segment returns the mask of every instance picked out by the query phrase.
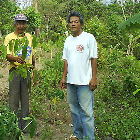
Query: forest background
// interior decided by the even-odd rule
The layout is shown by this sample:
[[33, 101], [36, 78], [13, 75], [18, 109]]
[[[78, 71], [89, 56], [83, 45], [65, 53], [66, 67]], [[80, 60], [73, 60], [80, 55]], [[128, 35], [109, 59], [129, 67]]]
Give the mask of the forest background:
[[[140, 118], [139, 106], [140, 94], [140, 36], [140, 2], [126, 1], [123, 3], [119, 3], [116, 1], [108, 5], [103, 4], [102, 1], [88, 0], [38, 0], [30, 7], [28, 7], [22, 11], [19, 7], [17, 7], [15, 2], [8, 0], [0, 0], [0, 31], [1, 35], [0, 42], [2, 53], [0, 60], [0, 67], [3, 67], [8, 64], [5, 59], [6, 50], [3, 43], [5, 35], [13, 31], [13, 19], [16, 14], [23, 13], [28, 17], [29, 23], [27, 31], [36, 35], [36, 40], [34, 44], [36, 61], [41, 67], [37, 69], [37, 86], [32, 88], [30, 103], [30, 112], [36, 119], [38, 123], [38, 127], [41, 134], [38, 139], [57, 140], [62, 140], [69, 137], [72, 129], [73, 128], [67, 127], [71, 122], [69, 111], [66, 101], [66, 91], [62, 91], [59, 86], [59, 82], [61, 78], [63, 69], [62, 53], [64, 41], [70, 33], [67, 23], [67, 16], [72, 11], [78, 11], [84, 15], [84, 22], [83, 30], [92, 33], [95, 37], [98, 43], [98, 87], [95, 92], [95, 134], [97, 140], [109, 139], [120, 140], [140, 140], [140, 126], [139, 122]], [[13, 132], [9, 127], [5, 127], [4, 123], [11, 122], [12, 120], [11, 115], [6, 119], [2, 120], [2, 112], [10, 113], [7, 108], [8, 96], [8, 91], [5, 91], [2, 96], [0, 103], [0, 124], [3, 120], [3, 127], [0, 128], [0, 137], [4, 133], [9, 140]], [[2, 74], [0, 74], [0, 78], [4, 78]], [[12, 127], [18, 128], [12, 123]], [[61, 132], [56, 132], [58, 128]]]

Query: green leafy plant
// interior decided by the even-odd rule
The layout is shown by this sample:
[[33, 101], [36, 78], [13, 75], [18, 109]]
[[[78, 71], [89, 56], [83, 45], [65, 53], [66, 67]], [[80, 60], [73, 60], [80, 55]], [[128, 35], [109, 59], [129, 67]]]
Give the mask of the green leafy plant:
[[[52, 60], [47, 60], [45, 61], [45, 65], [43, 69], [43, 70], [40, 71], [40, 77], [41, 83], [39, 83], [37, 88], [39, 90], [36, 91], [44, 94], [45, 93], [48, 98], [50, 99], [55, 97], [56, 96], [61, 97], [59, 98], [64, 98], [64, 92], [61, 90], [60, 89], [58, 85], [61, 78], [62, 69], [63, 67], [62, 68], [63, 63], [61, 59], [61, 54], [58, 53]], [[41, 90], [44, 89], [44, 92], [41, 92], [39, 91]], [[38, 88], [40, 88], [41, 85], [42, 89], [39, 89]]]
[[24, 129], [28, 128], [28, 134], [30, 138], [33, 138], [33, 135], [34, 137], [37, 131], [37, 124], [36, 120], [33, 115], [30, 114], [28, 117], [24, 118], [23, 119], [27, 121], [27, 125]]
[[2, 54], [1, 54], [0, 58], [5, 59], [7, 54], [7, 50], [5, 45], [1, 45], [0, 48]]
[[40, 28], [42, 20], [42, 18], [39, 12], [36, 12], [34, 7], [28, 7], [21, 12], [24, 13], [27, 17], [28, 21], [29, 25], [28, 23], [28, 27], [27, 31], [31, 32], [35, 31], [36, 28]]
[[0, 27], [2, 28], [0, 28], [2, 35], [7, 34], [9, 32], [13, 31], [13, 19], [17, 9], [19, 8], [16, 6], [16, 3], [10, 0], [1, 0], [0, 3], [0, 16], [1, 14], [0, 19]]
[[[9, 50], [12, 51], [14, 50], [16, 56], [18, 53], [22, 48], [22, 59], [24, 60], [26, 59], [27, 51], [28, 41], [27, 37], [23, 37], [22, 39], [11, 40], [9, 43]], [[24, 78], [28, 77], [27, 76], [27, 71], [30, 70], [31, 72], [31, 68], [33, 68], [34, 67], [30, 64], [29, 64], [23, 63], [25, 64], [21, 64], [16, 68], [17, 69], [12, 72], [11, 73], [9, 76], [8, 80], [11, 81], [13, 79], [14, 73], [15, 71], [18, 75], [19, 74]], [[33, 36], [33, 47], [34, 49], [37, 45], [37, 40], [36, 36]], [[5, 52], [4, 55], [5, 57]], [[3, 48], [2, 50], [4, 50]], [[36, 75], [35, 77], [37, 77]]]
[[41, 140], [45, 140], [50, 139], [48, 140], [53, 140], [53, 132], [49, 126], [47, 121], [44, 127], [41, 132]]
[[[97, 131], [98, 137], [99, 135], [102, 140], [104, 137], [104, 135], [112, 137], [112, 138], [121, 140], [122, 139], [134, 139], [139, 138], [139, 126], [137, 122], [138, 122], [139, 116], [138, 105], [139, 107], [139, 90], [140, 86], [139, 81], [140, 76], [139, 73], [139, 61], [134, 57], [129, 55], [127, 56], [124, 52], [119, 50], [117, 46], [115, 47], [110, 47], [110, 49], [99, 48], [103, 49], [101, 58], [99, 58], [102, 69], [100, 69], [102, 72], [100, 87], [98, 91], [98, 97], [96, 93], [95, 95], [96, 101], [95, 112], [95, 116], [96, 118], [95, 123], [97, 127]], [[102, 59], [102, 57], [107, 59], [106, 60]]]
[[[20, 139], [18, 140], [23, 140], [25, 139], [23, 135], [23, 133], [18, 127], [18, 120], [16, 116], [13, 112], [9, 111], [9, 108], [5, 106], [0, 106], [0, 127], [1, 125], [0, 130], [0, 139], [3, 140], [15, 140]], [[26, 122], [28, 122], [26, 127], [24, 128], [28, 128], [28, 132], [29, 138], [33, 138], [31, 137], [35, 136], [37, 128], [37, 123], [33, 115], [32, 116], [31, 114], [27, 117], [23, 119], [28, 121]]]
[[0, 139], [3, 140], [13, 140], [20, 139], [18, 140], [24, 139], [22, 131], [18, 128], [18, 120], [15, 114], [14, 113], [9, 111], [8, 107], [2, 106], [0, 106], [0, 127], [1, 125], [0, 130]]
[[133, 29], [135, 30], [140, 28], [140, 13], [138, 13], [136, 14], [128, 19], [128, 20], [125, 21], [119, 25], [119, 28], [123, 30], [128, 29], [126, 30], [130, 29], [128, 30]]

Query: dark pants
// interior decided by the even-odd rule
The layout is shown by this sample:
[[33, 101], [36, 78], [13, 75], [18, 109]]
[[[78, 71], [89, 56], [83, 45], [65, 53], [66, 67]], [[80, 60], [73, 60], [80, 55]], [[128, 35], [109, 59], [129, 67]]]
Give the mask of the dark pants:
[[[29, 94], [31, 89], [31, 85], [30, 72], [27, 72], [27, 78], [25, 78], [25, 79], [20, 76], [22, 75], [15, 73], [17, 72], [14, 72], [14, 76], [12, 80], [12, 81], [9, 82], [9, 106], [11, 111], [15, 111], [14, 112], [18, 118], [19, 119], [18, 123], [19, 121], [19, 128], [25, 132], [28, 130], [23, 128], [27, 127], [25, 126], [27, 125], [25, 120], [22, 119], [26, 117], [29, 115]], [[19, 102], [21, 102], [21, 111], [18, 115]], [[9, 74], [16, 69], [13, 68], [11, 70], [10, 68]]]

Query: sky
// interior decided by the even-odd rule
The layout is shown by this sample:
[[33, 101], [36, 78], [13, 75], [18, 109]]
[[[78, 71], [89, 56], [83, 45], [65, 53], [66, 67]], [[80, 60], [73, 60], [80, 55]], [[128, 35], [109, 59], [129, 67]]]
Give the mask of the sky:
[[[17, 5], [22, 9], [23, 9], [27, 6], [31, 6], [31, 4], [32, 0], [16, 0]], [[111, 4], [109, 3], [113, 0], [101, 0], [104, 2], [102, 3]], [[98, 1], [100, 0], [96, 0]]]
[[[16, 0], [17, 5], [22, 9], [26, 8], [27, 6], [31, 6], [32, 0]], [[104, 4], [108, 4], [107, 5], [111, 3], [111, 1], [115, 1], [113, 0], [102, 0]], [[117, 1], [121, 1], [122, 0], [117, 0]], [[100, 0], [96, 0], [98, 1]], [[135, 0], [131, 0], [133, 1]], [[140, 0], [137, 0], [139, 1], [140, 1]], [[123, 0], [124, 1], [126, 0]]]
[[[31, 6], [32, 0], [16, 0], [17, 5], [22, 9], [26, 8], [27, 6]], [[109, 3], [113, 0], [102, 0], [104, 4], [108, 4], [106, 5], [111, 4]], [[100, 0], [96, 0], [98, 1]]]
[[[104, 4], [108, 4], [107, 5], [114, 1], [115, 0], [102, 0]], [[119, 2], [121, 2], [121, 0], [116, 0]], [[124, 2], [128, 0], [123, 0]], [[130, 0], [134, 2], [135, 0]], [[140, 0], [136, 0], [138, 1], [140, 1]], [[98, 1], [100, 0], [95, 0]]]
[[26, 8], [27, 6], [31, 6], [32, 0], [16, 0], [17, 5], [22, 9]]
[[[102, 0], [103, 3], [107, 5], [114, 1], [115, 0]], [[117, 0], [119, 3], [121, 0]], [[98, 1], [100, 0], [95, 0]], [[124, 1], [126, 0], [123, 0]]]

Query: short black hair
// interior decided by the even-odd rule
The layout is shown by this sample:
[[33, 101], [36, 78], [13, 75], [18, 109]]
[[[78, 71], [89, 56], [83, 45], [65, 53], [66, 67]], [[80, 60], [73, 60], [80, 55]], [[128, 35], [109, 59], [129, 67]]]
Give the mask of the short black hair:
[[68, 17], [68, 21], [67, 19], [68, 23], [70, 23], [70, 17], [74, 16], [79, 17], [81, 25], [83, 25], [84, 24], [83, 17], [79, 12], [75, 11], [73, 13], [72, 11]]
[[23, 20], [16, 20], [18, 21], [14, 21], [14, 25], [15, 24], [19, 22], [23, 22], [27, 24], [28, 24], [28, 22]]

